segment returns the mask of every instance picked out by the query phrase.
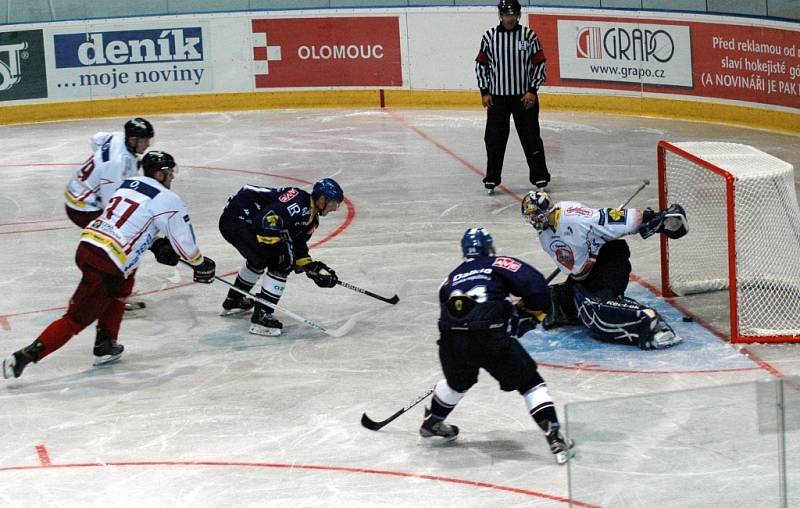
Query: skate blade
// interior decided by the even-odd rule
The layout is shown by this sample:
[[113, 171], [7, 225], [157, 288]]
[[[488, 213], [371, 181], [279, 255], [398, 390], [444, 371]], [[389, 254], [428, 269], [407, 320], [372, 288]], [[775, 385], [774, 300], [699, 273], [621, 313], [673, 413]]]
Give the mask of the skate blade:
[[113, 355], [95, 356], [93, 363], [94, 366], [98, 366], [111, 364], [119, 361], [123, 353], [118, 353], [120, 354]]
[[566, 452], [565, 450], [554, 455], [557, 463], [560, 465], [567, 463], [571, 455]]
[[252, 324], [248, 332], [255, 335], [276, 337], [281, 335], [281, 330], [276, 328], [268, 328], [260, 325]]
[[126, 302], [125, 305], [125, 311], [128, 312], [134, 312], [134, 311], [146, 308], [146, 306], [145, 302], [140, 301], [136, 301], [134, 302]]
[[14, 359], [13, 354], [10, 358], [3, 360], [2, 367], [2, 374], [5, 379], [11, 379], [16, 377], [14, 374], [14, 368], [16, 364], [15, 357]]
[[245, 314], [252, 312], [253, 308], [247, 309], [243, 309], [239, 308], [237, 309], [232, 309], [228, 310], [224, 309], [219, 315], [222, 317], [226, 317], [237, 316]]

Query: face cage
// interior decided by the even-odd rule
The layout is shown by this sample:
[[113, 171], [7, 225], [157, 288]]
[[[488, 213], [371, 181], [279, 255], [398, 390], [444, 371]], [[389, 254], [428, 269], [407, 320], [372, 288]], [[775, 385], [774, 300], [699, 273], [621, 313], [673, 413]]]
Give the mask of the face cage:
[[547, 217], [547, 213], [542, 211], [536, 211], [529, 214], [525, 213], [524, 220], [527, 222], [535, 229], [539, 232], [543, 232], [549, 227], [549, 223]]

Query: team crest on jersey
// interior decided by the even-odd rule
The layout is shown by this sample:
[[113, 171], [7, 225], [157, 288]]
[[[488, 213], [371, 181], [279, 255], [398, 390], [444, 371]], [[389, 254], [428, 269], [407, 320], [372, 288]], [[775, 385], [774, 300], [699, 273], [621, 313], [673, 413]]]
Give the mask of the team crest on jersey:
[[284, 203], [288, 202], [298, 195], [298, 191], [295, 189], [289, 189], [279, 197], [279, 201], [283, 202]]
[[566, 244], [560, 241], [555, 241], [550, 245], [550, 249], [553, 253], [557, 262], [571, 271], [575, 264], [575, 258], [572, 249]]
[[491, 266], [498, 267], [513, 272], [517, 272], [522, 266], [520, 262], [514, 259], [505, 257], [497, 257]]
[[619, 210], [621, 209], [608, 209], [607, 214], [609, 223], [626, 223], [626, 209]]
[[270, 213], [263, 217], [264, 225], [270, 227], [275, 228], [279, 226], [281, 221], [280, 216]]

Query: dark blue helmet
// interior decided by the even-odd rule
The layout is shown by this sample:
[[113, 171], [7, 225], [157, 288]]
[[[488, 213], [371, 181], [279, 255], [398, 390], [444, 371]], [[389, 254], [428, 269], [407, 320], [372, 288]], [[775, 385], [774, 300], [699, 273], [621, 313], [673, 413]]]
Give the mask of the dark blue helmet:
[[488, 256], [493, 256], [495, 252], [493, 244], [493, 239], [487, 230], [483, 228], [471, 228], [466, 231], [463, 236], [461, 241], [462, 253], [465, 258]]
[[317, 181], [314, 185], [312, 192], [312, 197], [315, 201], [320, 196], [324, 196], [327, 201], [331, 201], [342, 202], [344, 198], [343, 191], [339, 184], [334, 180], [330, 178], [324, 178], [324, 179]]

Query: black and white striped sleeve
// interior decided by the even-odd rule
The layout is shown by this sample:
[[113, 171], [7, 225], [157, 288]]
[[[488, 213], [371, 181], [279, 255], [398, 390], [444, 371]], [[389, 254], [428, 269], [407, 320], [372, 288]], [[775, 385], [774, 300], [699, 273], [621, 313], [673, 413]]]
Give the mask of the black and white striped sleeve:
[[541, 85], [546, 81], [546, 58], [541, 44], [537, 36], [533, 31], [528, 29], [526, 34], [526, 38], [531, 48], [531, 56], [527, 66], [528, 72], [528, 91], [536, 93]]
[[477, 80], [479, 90], [480, 89], [481, 95], [485, 95], [490, 93], [493, 76], [492, 61], [492, 33], [495, 29], [490, 29], [485, 32], [481, 40], [480, 48], [475, 60], [475, 69]]

